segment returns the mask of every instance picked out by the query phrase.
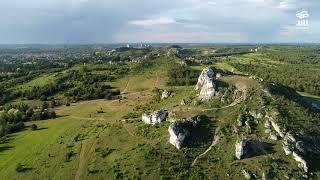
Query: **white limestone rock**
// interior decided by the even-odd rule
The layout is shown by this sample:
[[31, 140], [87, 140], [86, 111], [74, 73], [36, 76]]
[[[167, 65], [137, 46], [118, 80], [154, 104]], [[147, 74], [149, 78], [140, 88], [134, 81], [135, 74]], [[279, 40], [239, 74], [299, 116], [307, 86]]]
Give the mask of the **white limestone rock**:
[[292, 152], [289, 148], [288, 146], [283, 144], [283, 149], [285, 152], [285, 153], [287, 156], [291, 154]]
[[277, 123], [275, 123], [275, 122], [271, 117], [269, 120], [273, 128], [279, 135], [279, 136], [283, 138], [285, 136], [285, 132], [283, 132], [283, 131]]
[[168, 132], [169, 130], [170, 137], [169, 142], [173, 145], [178, 149], [182, 149], [181, 148], [185, 143], [186, 138], [190, 135], [190, 133], [187, 129], [183, 127], [183, 122], [177, 121], [173, 123], [169, 126]]
[[266, 129], [265, 132], [265, 134], [269, 134], [271, 131], [271, 129]]
[[214, 96], [215, 94], [215, 87], [216, 87], [214, 82], [215, 78], [216, 78], [215, 73], [211, 68], [207, 68], [203, 70], [198, 79], [197, 85], [196, 86], [196, 90], [200, 90], [199, 98], [203, 100], [208, 100]]
[[182, 99], [180, 103], [180, 105], [183, 105], [181, 106], [186, 105], [186, 100], [184, 99]]
[[254, 111], [249, 111], [249, 114], [255, 118], [255, 119], [259, 119], [263, 118], [263, 116], [260, 112]]
[[274, 133], [270, 133], [269, 138], [270, 139], [276, 141], [278, 140], [278, 138]]
[[271, 125], [270, 126], [270, 121], [268, 120], [266, 120], [264, 126], [266, 129], [269, 129]]
[[297, 153], [293, 151], [293, 154], [292, 152], [294, 160], [298, 162], [299, 163], [298, 166], [304, 170], [306, 172], [308, 172], [307, 162], [303, 159], [303, 157], [298, 154]]
[[167, 99], [171, 94], [171, 92], [166, 90], [164, 90], [161, 97], [162, 101], [163, 99]]
[[239, 139], [235, 145], [235, 154], [236, 158], [240, 160], [240, 159], [244, 158], [243, 157], [246, 153], [246, 148], [247, 140], [246, 138], [242, 138], [240, 139]]
[[152, 113], [148, 115], [149, 114], [143, 114], [142, 117], [142, 121], [146, 123], [147, 124], [151, 124], [153, 125], [157, 123], [162, 123], [160, 122], [165, 121], [168, 115], [168, 112], [164, 110], [157, 110]]
[[245, 178], [245, 179], [250, 180], [251, 178], [251, 174], [250, 176], [249, 172], [244, 169], [241, 170], [243, 171], [241, 171]]

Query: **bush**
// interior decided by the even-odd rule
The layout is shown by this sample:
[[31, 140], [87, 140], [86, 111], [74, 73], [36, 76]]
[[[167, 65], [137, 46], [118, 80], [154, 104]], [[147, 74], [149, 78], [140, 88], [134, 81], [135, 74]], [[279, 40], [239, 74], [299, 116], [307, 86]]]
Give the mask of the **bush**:
[[36, 124], [32, 124], [31, 126], [31, 130], [34, 131], [38, 129], [37, 125]]
[[19, 163], [18, 163], [15, 168], [16, 172], [23, 172], [24, 170], [24, 166]]
[[72, 156], [73, 156], [73, 151], [69, 150], [71, 151], [68, 150], [65, 155], [65, 161], [68, 162], [70, 161]]

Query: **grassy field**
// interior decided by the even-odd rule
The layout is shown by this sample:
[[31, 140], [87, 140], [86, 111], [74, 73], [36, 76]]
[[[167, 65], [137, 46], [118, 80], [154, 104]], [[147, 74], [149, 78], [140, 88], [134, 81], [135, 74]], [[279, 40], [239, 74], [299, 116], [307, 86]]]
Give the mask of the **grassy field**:
[[[7, 143], [0, 144], [0, 154], [1, 158], [0, 167], [1, 175], [0, 179], [13, 179], [11, 178], [23, 179], [29, 177], [28, 179], [32, 179], [32, 177], [36, 176], [40, 179], [46, 179], [51, 178], [58, 179], [63, 176], [61, 174], [67, 175], [69, 170], [64, 168], [64, 160], [67, 149], [68, 143], [71, 142], [71, 139], [79, 130], [84, 122], [85, 121], [72, 119], [64, 117], [56, 119], [38, 122], [34, 122], [40, 129], [36, 131], [27, 130], [17, 133], [11, 135]], [[23, 173], [18, 173], [14, 170], [18, 164], [24, 165], [25, 169]], [[66, 166], [66, 168], [74, 168], [71, 166]], [[73, 147], [75, 150], [79, 147]], [[72, 177], [70, 173], [69, 177]]]
[[27, 90], [31, 90], [31, 88], [35, 86], [42, 87], [43, 87], [53, 82], [56, 78], [56, 73], [51, 73], [53, 74], [45, 74], [26, 83], [19, 85], [16, 87], [15, 88], [15, 89], [20, 90], [20, 89]]

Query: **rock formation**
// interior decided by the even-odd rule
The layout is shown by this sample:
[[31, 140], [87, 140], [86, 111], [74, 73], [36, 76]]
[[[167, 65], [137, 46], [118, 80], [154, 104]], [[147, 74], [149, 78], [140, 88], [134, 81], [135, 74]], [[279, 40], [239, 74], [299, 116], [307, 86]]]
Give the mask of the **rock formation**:
[[270, 122], [273, 128], [279, 135], [279, 136], [283, 138], [285, 134], [281, 129], [279, 125], [275, 123], [276, 122], [271, 119]]
[[243, 157], [246, 153], [246, 149], [247, 139], [243, 137], [244, 138], [239, 139], [235, 145], [235, 155], [239, 160], [243, 158]]
[[278, 138], [274, 133], [270, 133], [269, 138], [270, 139], [276, 141], [278, 140]]
[[251, 176], [249, 172], [244, 169], [241, 170], [243, 171], [241, 171], [245, 178], [245, 179], [250, 180], [251, 178]]
[[166, 119], [168, 115], [168, 112], [164, 110], [157, 110], [152, 113], [148, 115], [149, 114], [143, 114], [142, 117], [142, 121], [146, 123], [147, 124], [153, 124], [153, 125], [157, 123], [160, 123]]
[[263, 116], [260, 112], [256, 111], [249, 111], [249, 114], [253, 117], [257, 119], [259, 119], [263, 118]]
[[178, 149], [180, 149], [185, 143], [186, 138], [190, 135], [190, 133], [188, 129], [183, 126], [183, 122], [181, 121], [177, 121], [173, 123], [169, 126], [168, 132], [169, 130], [170, 137], [169, 142], [173, 145]]
[[307, 163], [302, 154], [305, 152], [305, 151], [302, 144], [304, 143], [302, 141], [298, 141], [298, 143], [295, 138], [289, 133], [288, 132], [284, 138], [282, 145], [286, 155], [290, 155], [291, 154], [293, 155], [293, 159], [298, 162], [298, 167], [302, 168], [305, 172], [308, 172], [308, 167]]
[[299, 163], [298, 166], [304, 170], [306, 172], [308, 172], [307, 162], [303, 159], [303, 157], [298, 154], [297, 153], [293, 151], [292, 155], [293, 155], [294, 160], [298, 162]]
[[198, 79], [197, 85], [196, 86], [196, 90], [200, 90], [199, 98], [203, 100], [208, 100], [214, 96], [215, 94], [215, 86], [214, 82], [216, 75], [215, 77], [215, 73], [211, 68], [207, 68], [203, 70]]
[[161, 97], [162, 101], [163, 99], [167, 99], [171, 94], [171, 92], [166, 90], [164, 90]]
[[182, 99], [180, 103], [180, 105], [186, 105], [186, 100], [184, 99]]
[[169, 142], [173, 145], [178, 149], [179, 149], [185, 145], [187, 138], [191, 135], [192, 129], [198, 126], [198, 124], [201, 120], [199, 116], [197, 118], [193, 118], [185, 120], [178, 120], [174, 122], [170, 125], [168, 130], [170, 135], [170, 137]]
[[[274, 115], [278, 114], [276, 113], [278, 112], [274, 112], [272, 116], [271, 114], [270, 116], [267, 112], [266, 118], [268, 118], [268, 120], [266, 120], [270, 122], [267, 122], [269, 123], [275, 132], [277, 132], [277, 133], [282, 139], [285, 136], [286, 132], [286, 131], [277, 124], [273, 117], [273, 116]], [[266, 127], [267, 123], [266, 121], [265, 125]]]

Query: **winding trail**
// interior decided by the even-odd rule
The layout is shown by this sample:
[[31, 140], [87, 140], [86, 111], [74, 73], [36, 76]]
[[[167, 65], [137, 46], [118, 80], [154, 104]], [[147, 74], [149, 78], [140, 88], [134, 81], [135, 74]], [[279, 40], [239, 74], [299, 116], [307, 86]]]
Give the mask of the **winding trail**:
[[121, 94], [125, 94], [127, 91], [129, 87], [130, 81], [130, 77], [129, 79], [126, 84], [126, 85]]
[[85, 140], [85, 141], [81, 143], [80, 151], [79, 162], [78, 168], [75, 176], [75, 180], [80, 180], [86, 170], [86, 164], [88, 161], [90, 156], [88, 154], [92, 152], [93, 152], [94, 148], [94, 144], [95, 144], [97, 140], [91, 142], [87, 142], [90, 140]]
[[215, 134], [211, 145], [201, 154], [196, 157], [193, 161], [190, 167], [192, 168], [194, 166], [198, 159], [207, 154], [217, 143], [220, 137], [218, 136], [220, 135]]
[[203, 112], [206, 111], [216, 110], [223, 109], [227, 108], [232, 107], [240, 103], [244, 100], [246, 99], [246, 93], [244, 93], [241, 97], [237, 99], [232, 103], [226, 106], [221, 107], [217, 108], [213, 108], [205, 109], [202, 110]]

